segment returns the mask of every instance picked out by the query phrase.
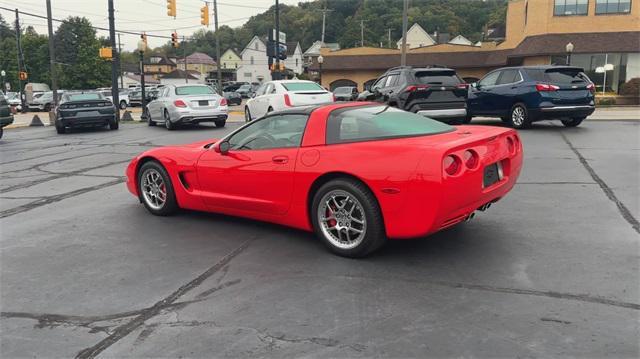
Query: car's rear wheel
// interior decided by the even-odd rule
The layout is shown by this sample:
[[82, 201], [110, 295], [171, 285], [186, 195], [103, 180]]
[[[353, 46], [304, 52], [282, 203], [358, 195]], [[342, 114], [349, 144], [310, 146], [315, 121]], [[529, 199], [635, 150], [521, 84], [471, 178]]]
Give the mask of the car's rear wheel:
[[509, 123], [513, 128], [520, 129], [529, 128], [531, 125], [531, 120], [527, 110], [525, 106], [521, 103], [518, 103], [513, 106], [511, 110], [509, 119]]
[[127, 104], [126, 101], [122, 100], [124, 101], [120, 101], [120, 109], [124, 109], [123, 110], [127, 108]]
[[175, 128], [175, 126], [171, 121], [169, 113], [165, 109], [164, 113], [164, 117], [165, 127], [169, 130], [174, 130]]
[[0, 127], [0, 140], [2, 138], [3, 134], [3, 129], [4, 128]]
[[585, 119], [587, 117], [580, 117], [578, 118], [574, 118], [561, 120], [562, 124], [566, 127], [576, 127], [580, 125]]
[[245, 122], [249, 122], [252, 121], [250, 111], [248, 107], [249, 106], [245, 106]]
[[56, 124], [55, 126], [57, 134], [65, 134], [66, 132], [65, 126], [60, 124]]
[[170, 215], [176, 212], [178, 207], [173, 188], [170, 178], [167, 172], [161, 164], [155, 161], [148, 161], [141, 166], [138, 172], [138, 187], [140, 199], [149, 212], [155, 215], [164, 216]]
[[267, 110], [267, 114], [273, 112], [274, 110], [270, 105]]
[[109, 126], [110, 130], [118, 130], [119, 126], [119, 122], [117, 118], [115, 118], [109, 121]]
[[365, 256], [377, 249], [384, 244], [386, 239], [381, 212], [377, 201], [369, 189], [363, 184], [357, 181], [349, 179], [337, 179], [329, 182], [320, 187], [314, 195], [311, 214], [314, 230], [316, 234], [332, 252], [341, 256], [356, 258]]
[[220, 128], [225, 127], [226, 123], [226, 120], [222, 120], [218, 121], [214, 121], [215, 125], [215, 126]]
[[156, 126], [156, 124], [152, 119], [150, 115], [150, 113], [148, 109], [145, 109], [144, 112], [145, 115], [144, 116], [146, 119], [148, 123], [148, 126]]

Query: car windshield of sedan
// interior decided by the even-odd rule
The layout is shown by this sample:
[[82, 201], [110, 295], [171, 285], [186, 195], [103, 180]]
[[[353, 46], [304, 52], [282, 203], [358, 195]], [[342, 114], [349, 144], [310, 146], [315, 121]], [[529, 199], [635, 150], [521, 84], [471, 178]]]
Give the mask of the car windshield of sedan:
[[214, 92], [210, 87], [206, 86], [182, 86], [180, 87], [176, 87], [175, 91], [176, 95], [203, 95], [214, 94]]
[[326, 143], [330, 144], [407, 137], [439, 134], [452, 131], [456, 128], [443, 123], [433, 120], [426, 117], [387, 106], [370, 106], [366, 107], [348, 108], [346, 110], [336, 111], [329, 117], [327, 124]]
[[282, 83], [282, 86], [288, 91], [324, 91], [326, 90], [319, 85], [313, 82], [288, 82], [286, 83]]

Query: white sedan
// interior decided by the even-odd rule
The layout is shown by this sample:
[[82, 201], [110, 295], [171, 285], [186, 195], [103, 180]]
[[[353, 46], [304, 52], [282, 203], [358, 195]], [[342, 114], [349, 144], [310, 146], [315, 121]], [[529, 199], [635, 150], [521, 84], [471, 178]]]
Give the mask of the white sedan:
[[333, 94], [325, 89], [315, 82], [303, 80], [279, 80], [264, 83], [257, 89], [254, 96], [248, 100], [245, 106], [245, 121], [248, 122], [261, 117], [272, 111], [276, 111], [292, 107], [321, 104], [327, 103], [335, 101]]

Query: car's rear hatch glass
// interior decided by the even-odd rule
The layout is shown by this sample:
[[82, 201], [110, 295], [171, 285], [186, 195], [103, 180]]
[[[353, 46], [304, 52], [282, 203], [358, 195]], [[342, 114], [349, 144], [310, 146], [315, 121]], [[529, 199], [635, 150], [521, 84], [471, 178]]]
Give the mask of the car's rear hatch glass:
[[466, 102], [467, 88], [460, 86], [463, 82], [453, 70], [430, 70], [428, 71], [417, 71], [415, 74], [416, 84], [421, 85], [417, 90], [410, 93], [408, 97], [408, 101], [425, 101], [431, 103]]
[[547, 96], [551, 97], [554, 104], [561, 105], [583, 105], [589, 103], [589, 91], [587, 87], [591, 82], [583, 72], [581, 68], [567, 67], [559, 67], [557, 68], [551, 68], [544, 71], [545, 82], [559, 87], [559, 90], [548, 92]]

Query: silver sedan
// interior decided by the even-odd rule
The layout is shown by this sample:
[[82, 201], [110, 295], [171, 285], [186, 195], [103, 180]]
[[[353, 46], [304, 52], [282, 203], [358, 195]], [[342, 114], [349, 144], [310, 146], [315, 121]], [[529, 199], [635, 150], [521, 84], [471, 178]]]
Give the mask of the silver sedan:
[[154, 126], [158, 123], [163, 124], [167, 129], [171, 130], [182, 124], [196, 124], [202, 122], [214, 122], [217, 127], [224, 127], [228, 116], [228, 108], [226, 99], [220, 96], [210, 87], [206, 85], [194, 84], [182, 84], [180, 85], [168, 85], [158, 89], [158, 94], [147, 106], [145, 111], [149, 126]]

